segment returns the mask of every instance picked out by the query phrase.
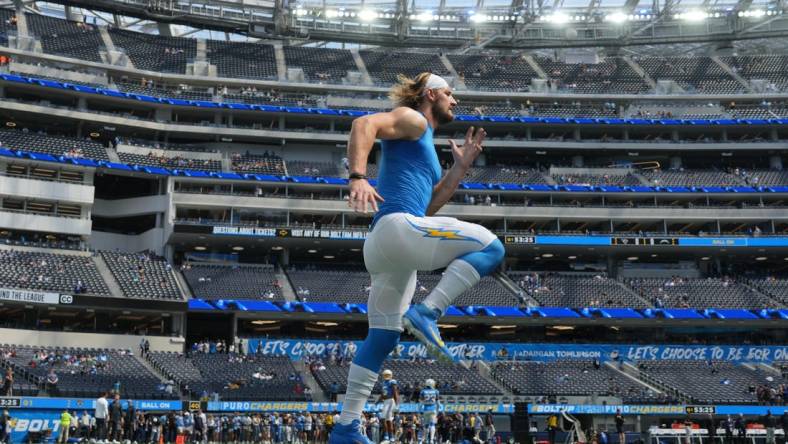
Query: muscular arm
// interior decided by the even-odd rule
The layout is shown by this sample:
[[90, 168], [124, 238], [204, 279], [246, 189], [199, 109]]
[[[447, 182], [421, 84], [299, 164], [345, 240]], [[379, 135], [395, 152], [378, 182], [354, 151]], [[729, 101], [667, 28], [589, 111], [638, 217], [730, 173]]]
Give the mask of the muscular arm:
[[474, 132], [474, 127], [470, 127], [466, 133], [464, 144], [458, 147], [453, 140], [449, 140], [454, 160], [454, 164], [448, 172], [439, 182], [434, 188], [431, 200], [426, 211], [427, 216], [432, 216], [439, 211], [441, 207], [449, 201], [463, 178], [473, 162], [482, 150], [482, 143], [486, 135], [484, 129], [480, 128]]
[[432, 216], [438, 212], [451, 198], [467, 172], [467, 168], [463, 168], [455, 163], [444, 177], [439, 182], [434, 188], [431, 200], [426, 212], [426, 216]]

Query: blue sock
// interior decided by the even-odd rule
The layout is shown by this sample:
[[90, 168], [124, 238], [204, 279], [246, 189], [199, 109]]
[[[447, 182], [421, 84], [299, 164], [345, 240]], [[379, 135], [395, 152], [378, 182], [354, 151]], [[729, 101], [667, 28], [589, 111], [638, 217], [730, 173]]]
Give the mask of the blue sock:
[[396, 330], [370, 328], [367, 337], [358, 350], [349, 371], [347, 389], [339, 422], [341, 424], [349, 424], [354, 420], [360, 419], [363, 409], [376, 381], [383, 362], [399, 341], [400, 332]]

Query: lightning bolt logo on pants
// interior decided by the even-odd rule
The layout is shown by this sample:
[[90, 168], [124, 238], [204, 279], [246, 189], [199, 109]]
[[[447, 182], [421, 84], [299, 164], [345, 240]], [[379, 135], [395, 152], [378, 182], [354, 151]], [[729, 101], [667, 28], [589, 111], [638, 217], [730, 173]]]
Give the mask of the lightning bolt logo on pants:
[[479, 240], [471, 237], [460, 235], [460, 230], [450, 230], [435, 228], [422, 227], [414, 224], [409, 221], [408, 222], [411, 226], [420, 232], [424, 233], [424, 237], [431, 238], [435, 238], [443, 240], [455, 240], [475, 242], [481, 244]]

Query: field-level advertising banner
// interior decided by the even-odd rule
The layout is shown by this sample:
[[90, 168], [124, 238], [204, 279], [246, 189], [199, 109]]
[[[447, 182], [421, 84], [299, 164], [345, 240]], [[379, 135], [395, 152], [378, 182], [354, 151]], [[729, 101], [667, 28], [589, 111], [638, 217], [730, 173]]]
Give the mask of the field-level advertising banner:
[[[342, 402], [299, 402], [285, 401], [281, 402], [273, 401], [222, 401], [218, 402], [207, 402], [207, 412], [293, 412], [337, 412], [342, 410]], [[513, 404], [467, 403], [459, 404], [449, 403], [441, 405], [441, 410], [447, 412], [475, 412], [482, 413], [491, 410], [496, 414], [509, 414], [514, 412]], [[419, 403], [401, 403], [398, 410], [402, 413], [417, 413], [421, 411]], [[379, 412], [382, 408], [382, 403], [366, 403], [364, 408], [365, 412]]]
[[[511, 360], [551, 361], [568, 359], [605, 361], [618, 359], [629, 360], [682, 360], [693, 361], [724, 360], [734, 362], [771, 362], [777, 360], [788, 360], [788, 346], [675, 345], [542, 344], [497, 343], [446, 343], [455, 358], [462, 359], [492, 361], [504, 359]], [[362, 341], [293, 340], [248, 339], [247, 349], [249, 353], [260, 353], [264, 355], [287, 356], [294, 360], [300, 360], [303, 356], [333, 354], [337, 348], [344, 354], [356, 352]], [[418, 342], [400, 342], [392, 354], [401, 358], [428, 357], [426, 348]]]
[[29, 433], [38, 433], [47, 430], [51, 431], [47, 442], [53, 442], [58, 436], [60, 432], [60, 419], [61, 411], [53, 410], [44, 410], [33, 409], [29, 410], [10, 410], [11, 419], [10, 438], [11, 443], [21, 443], [29, 441], [28, 436]]
[[528, 414], [540, 415], [558, 413], [562, 411], [572, 414], [615, 415], [619, 409], [623, 415], [660, 415], [667, 416], [692, 414], [699, 415], [711, 414], [720, 415], [736, 415], [742, 414], [750, 416], [764, 416], [769, 411], [775, 416], [780, 416], [788, 407], [780, 406], [734, 405], [617, 405], [613, 404], [607, 405], [544, 404], [528, 404]]

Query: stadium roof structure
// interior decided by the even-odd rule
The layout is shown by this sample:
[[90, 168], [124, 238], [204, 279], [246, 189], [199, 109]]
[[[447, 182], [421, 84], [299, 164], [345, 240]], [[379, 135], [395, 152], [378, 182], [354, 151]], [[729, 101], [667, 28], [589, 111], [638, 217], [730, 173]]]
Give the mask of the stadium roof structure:
[[678, 43], [727, 42], [740, 40], [788, 37], [788, 7], [783, 0], [418, 0], [177, 0], [51, 0], [58, 4], [155, 21], [244, 35], [255, 38], [288, 40], [292, 43], [347, 42], [369, 45], [436, 48], [464, 52], [485, 48], [518, 49], [589, 47], [616, 47]]

